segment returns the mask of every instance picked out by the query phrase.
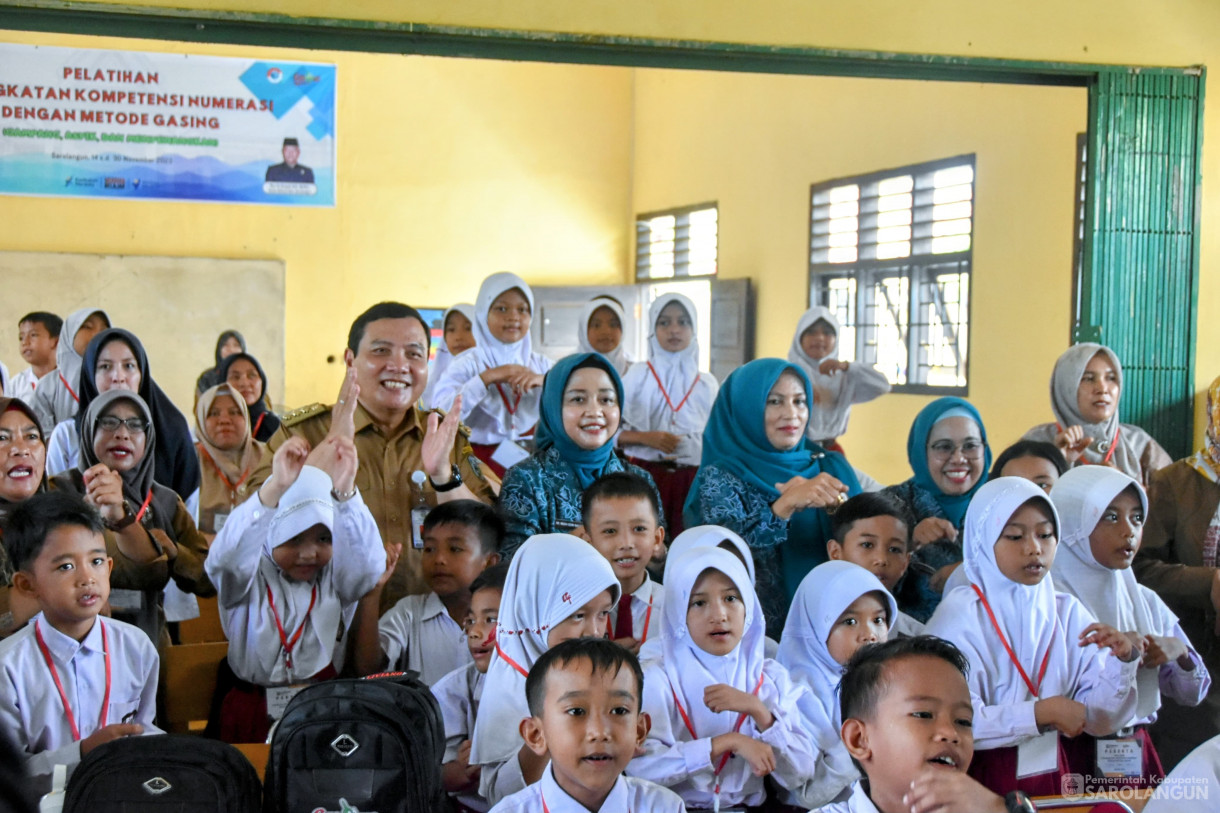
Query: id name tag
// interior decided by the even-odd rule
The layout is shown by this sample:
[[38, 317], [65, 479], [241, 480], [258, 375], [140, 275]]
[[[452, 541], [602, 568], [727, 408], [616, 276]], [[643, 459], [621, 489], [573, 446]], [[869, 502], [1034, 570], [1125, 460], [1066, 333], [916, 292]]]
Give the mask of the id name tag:
[[1021, 743], [1018, 747], [1017, 758], [1017, 778], [1024, 778], [1056, 771], [1058, 767], [1058, 731], [1053, 730]]
[[1096, 740], [1096, 766], [1100, 775], [1109, 778], [1124, 778], [1141, 777], [1143, 769], [1142, 741], [1136, 738], [1105, 738]]
[[492, 454], [490, 459], [506, 470], [530, 457], [530, 453], [517, 443], [512, 441], [504, 441], [498, 445]]
[[265, 689], [268, 716], [274, 720], [280, 720], [287, 706], [294, 696], [309, 684], [296, 684], [286, 686], [272, 687]]

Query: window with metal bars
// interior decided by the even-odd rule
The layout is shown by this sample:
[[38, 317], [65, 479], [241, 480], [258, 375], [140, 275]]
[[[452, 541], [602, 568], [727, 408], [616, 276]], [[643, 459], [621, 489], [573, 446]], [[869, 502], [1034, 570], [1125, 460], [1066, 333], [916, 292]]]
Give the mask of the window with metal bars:
[[637, 236], [636, 281], [691, 277], [715, 276], [717, 270], [718, 232], [718, 208], [715, 202], [639, 215], [636, 219]]
[[970, 155], [815, 184], [811, 188], [810, 267], [810, 302], [830, 308], [840, 323], [837, 347], [839, 359], [871, 364], [884, 374], [898, 392], [965, 395], [968, 391], [968, 346], [974, 186], [974, 155]]

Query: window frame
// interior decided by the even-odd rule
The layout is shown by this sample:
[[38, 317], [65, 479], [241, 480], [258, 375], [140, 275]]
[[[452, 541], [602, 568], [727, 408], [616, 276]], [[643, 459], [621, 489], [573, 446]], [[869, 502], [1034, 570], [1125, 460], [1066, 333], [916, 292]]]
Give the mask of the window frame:
[[[637, 213], [634, 218], [635, 234], [635, 247], [633, 265], [634, 281], [638, 283], [662, 283], [669, 281], [706, 279], [711, 280], [718, 278], [719, 266], [719, 243], [720, 233], [719, 206], [718, 201], [713, 200], [691, 205], [641, 213]], [[716, 270], [711, 274], [694, 275], [678, 273], [678, 267], [676, 262], [677, 252], [677, 241], [675, 235], [675, 274], [670, 277], [640, 276], [639, 258], [641, 253], [640, 232], [640, 222], [661, 217], [671, 216], [677, 218], [713, 208], [717, 212], [716, 249]], [[689, 255], [689, 239], [687, 252]], [[685, 266], [690, 266], [688, 260]]]
[[[902, 394], [968, 397], [971, 374], [969, 344], [975, 296], [973, 255], [977, 206], [977, 153], [970, 153], [817, 182], [810, 185], [808, 197], [809, 210], [805, 242], [808, 272], [807, 283], [807, 301], [810, 307], [817, 305], [829, 307], [829, 287], [820, 283], [824, 278], [856, 279], [854, 309], [857, 319], [855, 327], [855, 358], [863, 363], [861, 350], [867, 343], [867, 326], [859, 325], [859, 315], [869, 285], [863, 285], [884, 272], [907, 279], [906, 312], [908, 333], [904, 341], [906, 347], [908, 384], [892, 384], [891, 392]], [[975, 173], [972, 180], [970, 248], [962, 251], [933, 254], [913, 254], [899, 258], [858, 260], [851, 262], [835, 263], [814, 261], [813, 237], [816, 193], [830, 188], [852, 184], [865, 185], [901, 175], [916, 177], [969, 163]], [[917, 276], [932, 272], [937, 266], [959, 265], [958, 273], [965, 273], [969, 282], [965, 324], [967, 332], [963, 368], [964, 386], [943, 386], [909, 382], [910, 371], [916, 368], [917, 344], [912, 341], [910, 326], [920, 324], [913, 319], [923, 303], [916, 294], [919, 285], [914, 284]], [[962, 348], [959, 340], [953, 345], [959, 354]], [[916, 240], [913, 227], [911, 244]]]

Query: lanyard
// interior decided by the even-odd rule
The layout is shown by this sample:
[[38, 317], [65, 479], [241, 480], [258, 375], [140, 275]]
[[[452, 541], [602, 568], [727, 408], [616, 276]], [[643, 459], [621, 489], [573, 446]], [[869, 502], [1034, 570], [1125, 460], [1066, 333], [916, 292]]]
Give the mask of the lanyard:
[[[1089, 461], [1081, 459], [1079, 462], [1086, 465], [1108, 465], [1113, 457], [1116, 447], [1117, 447], [1121, 431], [1121, 425], [1116, 425], [1116, 429], [1108, 450], [1100, 464], [1094, 464]], [[1062, 426], [1056, 422], [1056, 426], [1059, 431], [1063, 431]]]
[[317, 586], [315, 582], [311, 592], [311, 601], [302, 621], [290, 638], [286, 636], [286, 633], [277, 610], [276, 610], [270, 585], [266, 587], [268, 599], [275, 622], [282, 647], [286, 657], [286, 668], [291, 671], [293, 667], [292, 658], [292, 652], [300, 638], [314, 606], [317, 595]]
[[150, 487], [144, 500], [135, 518], [135, 522], [138, 523], [142, 520], [150, 505], [153, 495], [153, 489]]
[[511, 667], [524, 677], [528, 677], [528, 672], [519, 664], [504, 652], [499, 645], [498, 636], [494, 642], [495, 650], [500, 657]]
[[510, 416], [514, 416], [521, 400], [523, 396], [521, 393], [517, 393], [515, 400], [510, 404], [509, 400], [505, 394], [501, 384], [497, 383], [496, 387], [502, 401]]
[[80, 400], [78, 395], [74, 391], [64, 375], [60, 372], [58, 374], [61, 381], [75, 402], [79, 403]]
[[[719, 778], [732, 752], [727, 750], [721, 757], [714, 771], [714, 809], [719, 811], [720, 782]], [[671, 689], [676, 706], [688, 731], [694, 740], [698, 738], [692, 723], [681, 703], [675, 690]], [[739, 731], [748, 715], [744, 713], [740, 713], [732, 730], [735, 733]], [[766, 675], [760, 673], [759, 679], [751, 694], [757, 697]]]
[[267, 413], [264, 411], [259, 417], [255, 424], [251, 433], [252, 438], [256, 436], [265, 418]]
[[[73, 711], [50, 653], [41, 633], [37, 620], [34, 625], [35, 636], [41, 653], [53, 679], [54, 684], [59, 694], [74, 741], [80, 741], [81, 735]], [[98, 729], [105, 728], [108, 723], [108, 709], [111, 690], [111, 661], [108, 647], [106, 627], [99, 619], [97, 623], [102, 624], [101, 629], [102, 645], [105, 663], [105, 686], [101, 712], [99, 718]]]
[[[641, 646], [647, 641], [653, 604], [653, 595], [650, 595], [645, 617], [643, 634], [638, 642]], [[607, 618], [607, 632], [609, 637], [614, 637], [615, 630], [611, 626], [611, 622]], [[631, 595], [629, 594], [622, 599], [630, 601]]]
[[221, 470], [207, 451], [202, 445], [198, 445], [198, 449], [211, 465], [217, 475], [231, 492], [235, 494], [237, 490], [248, 478], [252, 470], [247, 470], [236, 483], [230, 482], [226, 475]]
[[1037, 685], [1032, 682], [1025, 671], [1000, 628], [988, 601], [978, 586], [972, 584], [971, 586], [981, 600], [999, 638], [1011, 661], [1017, 669], [1032, 696], [1038, 698], [1043, 679], [1046, 673], [1053, 644], [1054, 631], [1052, 629], [1052, 638], [1039, 670]]
[[690, 388], [686, 393], [679, 404], [675, 407], [658, 374], [651, 362], [648, 360], [647, 365], [655, 380], [667, 404], [672, 412], [676, 413], [680, 411], [689, 399], [700, 380], [697, 374]]

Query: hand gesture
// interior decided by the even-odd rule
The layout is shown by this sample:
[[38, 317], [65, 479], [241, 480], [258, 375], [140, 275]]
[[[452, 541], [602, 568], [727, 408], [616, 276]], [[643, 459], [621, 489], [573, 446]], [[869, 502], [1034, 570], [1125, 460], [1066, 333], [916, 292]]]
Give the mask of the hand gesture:
[[677, 450], [682, 440], [681, 436], [672, 433], [660, 431], [644, 432], [646, 439], [646, 445], [650, 446], [666, 454], [674, 454]]
[[1006, 810], [1005, 801], [963, 772], [939, 770], [928, 765], [911, 783], [910, 788], [903, 797], [903, 805], [912, 813], [1002, 813]]
[[266, 507], [275, 507], [284, 493], [298, 477], [310, 454], [310, 445], [304, 438], [293, 436], [283, 443], [275, 452], [272, 463], [272, 475], [259, 490], [260, 500]]
[[833, 375], [839, 372], [846, 372], [849, 366], [848, 362], [835, 359], [826, 359], [819, 364], [819, 372], [824, 375]]
[[1058, 432], [1054, 441], [1054, 445], [1061, 450], [1070, 465], [1074, 464], [1093, 441], [1092, 436], [1085, 436], [1081, 426], [1075, 425]]
[[80, 742], [80, 751], [82, 756], [86, 755], [100, 745], [123, 737], [138, 736], [143, 733], [144, 728], [141, 724], [129, 723], [115, 723], [101, 728]]
[[1135, 646], [1130, 638], [1112, 627], [1099, 623], [1092, 623], [1081, 632], [1079, 646], [1094, 644], [1103, 648], [1108, 647], [1121, 661], [1128, 662], [1134, 660], [1142, 655], [1142, 648]]
[[714, 684], [706, 687], [704, 693], [704, 703], [712, 711], [716, 713], [727, 711], [750, 714], [754, 709], [754, 696], [725, 684]]
[[462, 765], [468, 779], [472, 780], [476, 780], [479, 776], [481, 772], [481, 766], [477, 764], [470, 766], [470, 756], [472, 741], [467, 738], [459, 747], [456, 760], [460, 765]]
[[1144, 657], [1141, 663], [1141, 667], [1155, 668], [1180, 659], [1188, 654], [1188, 650], [1185, 644], [1179, 639], [1173, 636], [1165, 637], [1148, 635], [1143, 638]]
[[85, 486], [85, 501], [94, 506], [105, 521], [116, 523], [122, 520], [126, 514], [126, 509], [124, 504], [123, 485], [121, 477], [118, 473], [99, 463], [86, 470], [82, 475]]
[[375, 589], [381, 590], [390, 579], [395, 569], [402, 552], [403, 544], [400, 542], [386, 545], [386, 566], [385, 570], [378, 580]]
[[776, 760], [771, 745], [741, 734], [737, 734], [738, 740], [734, 743], [733, 752], [747, 761], [754, 775], [760, 777], [770, 774], [776, 768]]
[[911, 534], [915, 544], [915, 551], [925, 545], [944, 540], [953, 541], [957, 540], [958, 532], [954, 525], [946, 519], [937, 517], [928, 517], [918, 523]]
[[521, 365], [510, 365], [515, 369], [507, 376], [506, 381], [516, 393], [522, 395], [531, 390], [542, 386], [544, 377], [542, 373], [537, 373]]
[[1068, 737], [1075, 737], [1083, 732], [1087, 719], [1085, 705], [1062, 695], [1035, 701], [1035, 718], [1040, 730], [1057, 730]]
[[355, 430], [354, 425], [354, 416], [360, 392], [360, 388], [356, 381], [356, 371], [350, 367], [347, 371], [335, 404], [332, 409], [332, 417], [330, 429], [327, 437], [343, 437], [349, 439], [354, 439]]
[[442, 484], [450, 480], [450, 455], [455, 444], [460, 422], [462, 399], [460, 394], [454, 400], [443, 421], [437, 412], [428, 413], [426, 431], [421, 446], [421, 464], [425, 473], [436, 483]]
[[774, 484], [781, 493], [781, 497], [773, 504], [773, 511], [786, 520], [798, 511], [808, 508], [822, 508], [837, 507], [842, 501], [839, 495], [846, 495], [848, 487], [830, 474], [824, 472], [811, 479], [807, 479], [798, 475], [783, 483]]

